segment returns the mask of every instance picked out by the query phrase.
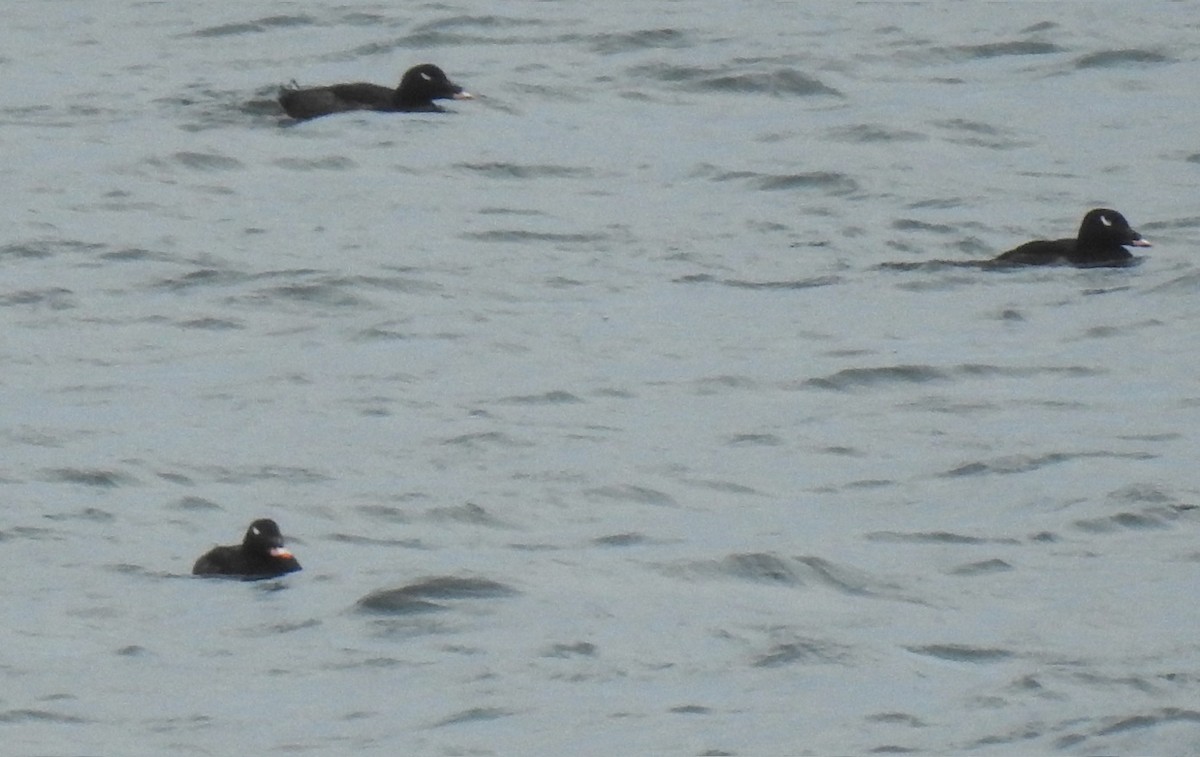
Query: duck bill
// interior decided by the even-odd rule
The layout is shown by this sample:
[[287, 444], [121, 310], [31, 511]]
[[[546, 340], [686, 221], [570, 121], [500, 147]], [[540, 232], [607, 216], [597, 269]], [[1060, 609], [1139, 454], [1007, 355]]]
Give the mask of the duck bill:
[[1151, 247], [1152, 245], [1150, 242], [1140, 237], [1128, 243], [1130, 246], [1139, 247]]
[[452, 95], [452, 99], [457, 100], [468, 100], [475, 99], [474, 95], [466, 91], [461, 91]]
[[275, 558], [286, 559], [293, 558], [293, 553], [284, 547], [276, 547], [271, 549], [269, 553], [271, 557]]

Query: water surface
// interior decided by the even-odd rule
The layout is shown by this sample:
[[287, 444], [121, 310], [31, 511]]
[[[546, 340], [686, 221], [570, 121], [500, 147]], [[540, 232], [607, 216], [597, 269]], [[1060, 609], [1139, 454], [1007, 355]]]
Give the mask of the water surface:
[[[1191, 753], [1198, 738], [1196, 420], [1198, 182], [1197, 23], [1188, 4], [608, 3], [602, 10], [550, 2], [385, 4], [65, 2], [14, 5], [2, 36], [3, 239], [0, 563], [6, 575], [0, 730], [14, 754], [227, 754], [253, 743], [267, 752], [465, 754]], [[434, 115], [349, 114], [288, 126], [270, 103], [280, 82], [391, 81], [427, 60], [482, 97]], [[934, 262], [982, 260], [1032, 237], [1069, 236], [1091, 206], [1116, 206], [1155, 245], [1135, 269], [986, 271]], [[244, 583], [191, 579], [191, 561], [214, 544], [234, 542], [255, 517], [277, 518], [305, 570], [278, 581]]]

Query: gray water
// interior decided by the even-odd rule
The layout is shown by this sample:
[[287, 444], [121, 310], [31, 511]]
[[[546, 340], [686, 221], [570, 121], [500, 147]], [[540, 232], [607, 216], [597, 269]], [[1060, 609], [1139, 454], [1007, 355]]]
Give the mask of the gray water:
[[[1197, 466], [1200, 188], [1200, 23], [1192, 3], [451, 2], [422, 4], [43, 1], [8, 4], [0, 47], [3, 216], [0, 363], [0, 560], [6, 621], [0, 631], [0, 752], [7, 754], [703, 754], [1184, 754], [1200, 752]], [[288, 126], [270, 104], [280, 82], [393, 81], [407, 66], [429, 60], [480, 97], [436, 115], [349, 114]], [[1069, 236], [1090, 207], [1115, 206], [1155, 245], [1135, 269], [985, 271], [943, 264], [985, 258], [1031, 238]], [[191, 562], [215, 543], [234, 543], [254, 517], [276, 518], [305, 570], [276, 581], [241, 583], [190, 578]]]

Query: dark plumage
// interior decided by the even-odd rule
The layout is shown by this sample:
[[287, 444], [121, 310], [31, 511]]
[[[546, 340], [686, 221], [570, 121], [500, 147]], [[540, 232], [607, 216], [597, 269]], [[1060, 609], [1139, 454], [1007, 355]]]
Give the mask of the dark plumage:
[[278, 101], [288, 116], [298, 120], [310, 119], [339, 112], [362, 110], [389, 112], [437, 112], [443, 109], [433, 102], [439, 99], [472, 99], [472, 95], [453, 83], [439, 67], [431, 64], [421, 64], [405, 72], [398, 86], [394, 89], [370, 83], [349, 83], [310, 88], [301, 88], [294, 84], [281, 88]]
[[270, 578], [301, 570], [301, 566], [288, 549], [284, 548], [282, 535], [275, 521], [261, 518], [250, 525], [241, 544], [215, 547], [197, 560], [193, 567], [193, 574], [200, 575], [242, 577], [249, 580]]
[[999, 266], [1042, 265], [1068, 264], [1081, 267], [1129, 265], [1135, 258], [1125, 247], [1150, 247], [1150, 243], [1134, 230], [1120, 213], [1112, 209], [1098, 208], [1090, 211], [1083, 217], [1076, 239], [1038, 240], [1025, 243], [994, 258], [989, 264]]

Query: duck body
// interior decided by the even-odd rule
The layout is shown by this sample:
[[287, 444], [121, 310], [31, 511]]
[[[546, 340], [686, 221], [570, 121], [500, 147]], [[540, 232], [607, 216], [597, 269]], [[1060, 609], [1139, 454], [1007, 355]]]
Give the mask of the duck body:
[[261, 519], [253, 522], [248, 529], [241, 544], [215, 547], [200, 557], [195, 563], [192, 571], [194, 575], [235, 577], [247, 580], [256, 580], [276, 577], [301, 570], [301, 566], [292, 553], [284, 547], [283, 537], [275, 520]]
[[1068, 265], [1079, 267], [1119, 267], [1131, 265], [1137, 260], [1126, 247], [1151, 247], [1150, 243], [1131, 227], [1123, 215], [1112, 209], [1098, 208], [1090, 211], [1084, 216], [1076, 237], [1052, 240], [1038, 240], [1027, 242], [1001, 254], [988, 263], [993, 266]]
[[444, 109], [434, 102], [440, 99], [473, 99], [472, 95], [450, 80], [441, 68], [431, 64], [421, 64], [406, 71], [397, 87], [393, 88], [366, 82], [344, 83], [318, 87], [302, 88], [294, 84], [280, 88], [279, 103], [288, 116], [297, 120], [305, 120], [347, 111], [412, 112], [440, 112]]

